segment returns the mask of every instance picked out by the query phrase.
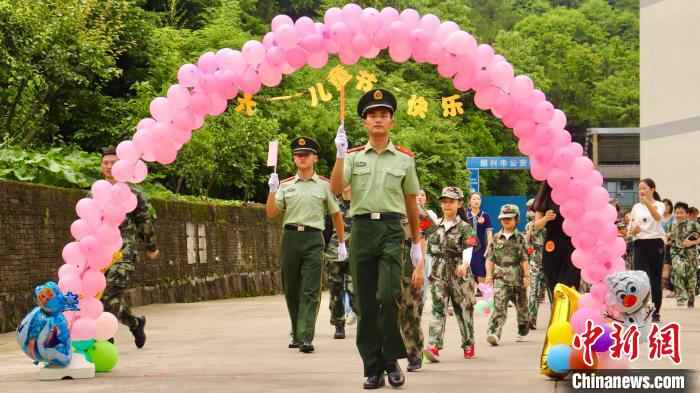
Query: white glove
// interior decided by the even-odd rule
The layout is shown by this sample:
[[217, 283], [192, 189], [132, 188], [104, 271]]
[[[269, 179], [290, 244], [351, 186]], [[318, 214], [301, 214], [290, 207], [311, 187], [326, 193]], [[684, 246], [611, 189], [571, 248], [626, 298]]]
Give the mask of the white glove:
[[276, 173], [272, 173], [268, 181], [269, 189], [270, 193], [277, 192], [280, 184], [278, 175]]
[[420, 264], [421, 260], [422, 260], [422, 251], [421, 244], [419, 243], [412, 243], [410, 254], [411, 260], [414, 267]]
[[345, 241], [341, 241], [343, 242], [339, 242], [337, 252], [337, 260], [340, 261], [345, 261], [348, 257], [348, 252], [347, 250]]
[[344, 126], [345, 125], [341, 123], [337, 130], [335, 141], [336, 149], [337, 152], [336, 157], [339, 159], [343, 159], [346, 157], [348, 146], [348, 142]]
[[463, 250], [462, 257], [462, 263], [467, 266], [469, 266], [472, 258], [473, 251], [473, 247], [466, 248], [468, 249]]

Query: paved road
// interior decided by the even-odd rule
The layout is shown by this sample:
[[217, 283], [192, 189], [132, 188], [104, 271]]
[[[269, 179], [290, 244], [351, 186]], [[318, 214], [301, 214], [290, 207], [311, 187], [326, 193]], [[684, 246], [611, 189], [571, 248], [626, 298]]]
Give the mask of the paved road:
[[[148, 317], [148, 343], [141, 351], [134, 348], [129, 330], [122, 326], [117, 336], [121, 359], [113, 372], [99, 375], [93, 380], [40, 382], [30, 360], [19, 350], [13, 333], [0, 335], [0, 392], [103, 393], [152, 392], [285, 392], [361, 392], [362, 366], [354, 344], [355, 328], [351, 327], [346, 340], [333, 340], [325, 293], [317, 326], [316, 354], [306, 355], [286, 348], [288, 337], [288, 323], [283, 297], [277, 296], [225, 300], [186, 304], [152, 305], [135, 309]], [[516, 332], [514, 309], [511, 307], [501, 346], [492, 348], [485, 342], [486, 316], [478, 316], [475, 323], [477, 342], [477, 359], [464, 360], [459, 346], [458, 331], [453, 318], [448, 321], [446, 342], [441, 364], [427, 364], [421, 372], [409, 374], [403, 391], [422, 392], [563, 392], [563, 386], [538, 374], [538, 359], [544, 333], [542, 329], [532, 332], [527, 342], [514, 343]], [[683, 368], [698, 368], [700, 364], [700, 310], [679, 309], [672, 305], [663, 312], [663, 318], [682, 322]], [[635, 362], [635, 366], [645, 368], [669, 368], [673, 365], [667, 360], [652, 363], [645, 359]], [[548, 316], [543, 305], [538, 326], [545, 326]], [[427, 306], [422, 327], [426, 333], [429, 310]], [[641, 346], [642, 355], [647, 355], [646, 346]]]

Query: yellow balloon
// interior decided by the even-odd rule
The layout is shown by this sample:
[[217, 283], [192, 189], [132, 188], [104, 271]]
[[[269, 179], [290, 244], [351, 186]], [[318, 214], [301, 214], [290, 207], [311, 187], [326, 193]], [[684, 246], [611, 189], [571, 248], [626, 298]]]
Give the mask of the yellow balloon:
[[573, 340], [574, 332], [572, 327], [570, 323], [565, 321], [555, 321], [549, 328], [547, 332], [547, 338], [551, 345], [559, 345], [557, 344], [571, 345]]
[[[574, 312], [576, 311], [579, 294], [574, 288], [561, 284], [557, 284], [554, 289], [552, 309], [546, 337], [543, 346], [540, 359], [540, 373], [552, 378], [564, 378], [564, 375], [553, 372], [547, 365], [547, 353], [551, 346], [559, 344], [550, 340], [550, 329], [556, 322], [564, 322], [571, 328], [569, 321]], [[558, 330], [555, 326], [557, 333], [562, 333], [561, 326]], [[563, 344], [571, 345], [571, 339]], [[564, 327], [564, 333], [567, 327]]]

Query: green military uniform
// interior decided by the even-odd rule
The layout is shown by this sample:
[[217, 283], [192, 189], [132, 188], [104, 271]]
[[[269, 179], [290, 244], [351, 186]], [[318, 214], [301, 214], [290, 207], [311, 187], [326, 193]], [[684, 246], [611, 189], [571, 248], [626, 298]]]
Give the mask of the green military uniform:
[[122, 259], [111, 266], [106, 272], [107, 284], [102, 300], [105, 310], [115, 315], [121, 322], [129, 327], [132, 331], [138, 328], [140, 323], [140, 318], [134, 316], [124, 295], [124, 291], [128, 288], [131, 274], [135, 269], [138, 258], [137, 241], [143, 241], [146, 251], [151, 252], [158, 250], [155, 243], [155, 233], [150, 212], [150, 206], [143, 194], [135, 187], [131, 185], [131, 189], [137, 198], [137, 208], [128, 214], [125, 221], [121, 224], [120, 229], [123, 241], [122, 254]]
[[[494, 310], [489, 319], [487, 333], [490, 336], [494, 335], [500, 340], [502, 328], [506, 321], [508, 301], [512, 301], [516, 306], [519, 336], [525, 336], [529, 331], [526, 289], [523, 283], [524, 274], [521, 263], [528, 260], [527, 242], [524, 235], [515, 229], [513, 233], [507, 234], [502, 230], [497, 233], [489, 247], [488, 255], [494, 266], [493, 276], [494, 284]], [[507, 204], [502, 207], [499, 215], [499, 219], [519, 216], [518, 206]]]
[[[419, 362], [424, 343], [424, 338], [421, 326], [421, 322], [424, 304], [423, 288], [417, 288], [412, 285], [412, 279], [414, 267], [410, 257], [411, 242], [407, 219], [403, 219], [402, 224], [404, 228], [405, 237], [402, 258], [401, 297], [399, 308], [399, 323], [407, 354], [409, 361], [409, 367], [411, 367], [411, 363]], [[408, 371], [416, 371], [412, 369]]]
[[697, 285], [698, 257], [698, 251], [696, 246], [684, 248], [682, 244], [685, 239], [696, 240], [700, 235], [700, 224], [696, 221], [687, 220], [673, 224], [670, 234], [672, 270], [672, 280], [676, 294], [676, 298], [679, 305], [683, 305], [687, 301], [689, 306], [694, 305], [695, 292]]
[[[374, 150], [370, 144], [349, 150], [344, 165], [344, 182], [352, 186], [352, 203], [350, 213], [353, 218], [352, 241], [349, 252], [351, 272], [356, 291], [357, 306], [359, 313], [357, 337], [357, 346], [363, 360], [365, 377], [383, 375], [388, 363], [407, 356], [399, 327], [399, 304], [401, 296], [402, 256], [405, 245], [401, 217], [406, 215], [405, 195], [418, 194], [419, 186], [413, 154], [408, 150], [390, 142], [382, 152]], [[358, 105], [358, 113], [362, 118], [369, 108], [384, 106], [394, 112], [397, 104], [393, 95], [383, 90], [374, 90], [364, 95]]]
[[[344, 292], [348, 293], [350, 297], [351, 307], [355, 308], [354, 292], [349, 267], [349, 261], [346, 259], [342, 261], [338, 260], [338, 244], [337, 234], [333, 233], [326, 248], [325, 257], [327, 262], [328, 282], [330, 297], [329, 303], [330, 317], [330, 324], [336, 326], [345, 326], [345, 310], [343, 302], [343, 296]], [[339, 205], [341, 211], [343, 215], [345, 234], [345, 240], [348, 244], [350, 240], [349, 236], [352, 226], [352, 219], [349, 215], [350, 202], [341, 199]]]
[[[283, 219], [284, 230], [282, 235], [280, 260], [283, 289], [290, 318], [292, 341], [296, 343], [311, 343], [314, 337], [316, 320], [320, 301], [321, 276], [324, 244], [322, 232], [325, 228], [325, 215], [339, 213], [339, 207], [331, 191], [329, 181], [315, 173], [311, 178], [304, 180], [297, 175], [282, 181], [275, 197], [275, 202], [278, 209], [284, 212]], [[293, 152], [306, 151], [318, 154], [318, 143], [310, 138], [299, 137], [292, 141]]]
[[536, 326], [540, 298], [544, 295], [545, 287], [546, 289], [544, 273], [542, 269], [542, 259], [546, 234], [546, 229], [536, 229], [532, 220], [525, 227], [526, 238], [528, 242], [528, 265], [530, 272], [530, 285], [528, 299], [528, 310], [530, 327], [533, 328]]
[[[468, 266], [465, 277], [459, 277], [456, 273], [456, 268], [463, 263], [462, 258], [463, 251], [468, 248], [478, 246], [478, 239], [475, 229], [467, 222], [456, 216], [456, 222], [446, 222], [443, 217], [436, 229], [428, 238], [427, 252], [432, 256], [433, 267], [429, 278], [430, 282], [432, 302], [432, 320], [429, 326], [429, 345], [442, 349], [446, 320], [446, 310], [451, 300], [462, 339], [461, 346], [464, 349], [474, 344], [473, 308], [475, 303], [475, 280]], [[462, 191], [455, 187], [448, 187], [443, 190], [442, 197], [448, 197], [454, 199], [463, 199]]]

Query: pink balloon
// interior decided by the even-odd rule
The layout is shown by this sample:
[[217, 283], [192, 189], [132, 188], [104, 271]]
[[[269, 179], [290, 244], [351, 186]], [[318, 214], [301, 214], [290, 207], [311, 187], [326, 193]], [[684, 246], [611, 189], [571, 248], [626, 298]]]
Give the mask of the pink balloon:
[[[280, 65], [285, 62], [285, 54], [283, 50], [277, 46], [273, 46], [267, 50], [266, 55], [266, 59], [268, 64], [276, 66]], [[306, 37], [305, 40], [307, 39], [311, 40], [311, 37]], [[304, 46], [304, 42], [302, 42], [302, 46]]]
[[258, 65], [264, 60], [265, 56], [265, 48], [259, 41], [253, 40], [249, 40], [243, 45], [242, 52], [243, 59], [250, 65]]
[[79, 295], [82, 291], [82, 282], [80, 276], [76, 274], [67, 274], [59, 279], [59, 287], [63, 293], [71, 292], [76, 295]]
[[422, 16], [420, 21], [419, 26], [427, 31], [433, 32], [437, 30], [441, 23], [440, 19], [436, 16], [432, 14], [426, 14]]
[[582, 269], [581, 273], [581, 277], [587, 282], [593, 284], [601, 282], [606, 277], [607, 273], [606, 269], [600, 265], [595, 263], [592, 263], [584, 269]]
[[[306, 36], [301, 40], [299, 45], [305, 50], [310, 53], [312, 53], [324, 50], [324, 39], [320, 34], [314, 33]], [[282, 54], [281, 62], [277, 64], [273, 63], [270, 58], [270, 54], [268, 52], [268, 60], [271, 61], [271, 64], [278, 65], [285, 61], [284, 54]], [[272, 55], [276, 56], [276, 52]], [[273, 59], [276, 61], [276, 57]], [[272, 49], [277, 47], [273, 47]]]
[[186, 64], [181, 66], [178, 72], [177, 77], [180, 84], [186, 87], [194, 87], [198, 83], [200, 76], [200, 72], [196, 65], [190, 64]]
[[78, 317], [79, 312], [75, 311], [64, 311], [63, 314], [65, 318], [69, 328], [70, 329], [73, 323]]
[[117, 160], [112, 167], [112, 175], [117, 181], [122, 182], [130, 181], [133, 177], [134, 164], [135, 163], [123, 160]]
[[584, 231], [580, 231], [572, 236], [572, 244], [578, 249], [591, 249], [596, 243], [596, 238], [593, 234]]
[[344, 22], [338, 22], [331, 26], [331, 36], [335, 42], [341, 44], [346, 43], [350, 41], [352, 37], [352, 32]]
[[316, 32], [315, 25], [314, 21], [310, 17], [303, 16], [295, 21], [294, 26], [296, 32], [299, 37], [314, 33]]
[[174, 113], [173, 109], [171, 105], [167, 99], [163, 97], [157, 97], [151, 101], [149, 109], [151, 114], [153, 118], [159, 121], [166, 122], [171, 120]]
[[282, 14], [281, 14], [274, 17], [271, 22], [271, 27], [273, 32], [284, 26], [289, 26], [294, 24], [292, 18], [286, 15]]
[[389, 25], [393, 22], [399, 19], [400, 15], [398, 11], [395, 9], [391, 7], [386, 7], [381, 10], [380, 14], [380, 18], [383, 24], [385, 25]]
[[534, 119], [539, 123], [545, 124], [551, 122], [554, 112], [554, 106], [548, 101], [538, 103], [535, 107], [534, 112]]
[[368, 51], [371, 47], [372, 43], [368, 37], [363, 34], [356, 34], [352, 40], [352, 45], [355, 52], [360, 53], [364, 53]]
[[420, 14], [414, 9], [409, 8], [403, 10], [400, 15], [400, 20], [404, 23], [411, 29], [417, 27], [420, 21]]
[[271, 87], [277, 86], [281, 82], [282, 78], [282, 73], [278, 69], [266, 62], [263, 62], [260, 66], [259, 72], [261, 83], [266, 86]]
[[518, 143], [518, 148], [521, 153], [525, 155], [530, 155], [536, 147], [535, 142], [531, 139], [520, 139]]
[[[501, 91], [499, 91], [497, 98], [492, 108], [492, 112], [497, 118], [501, 119], [510, 113], [512, 106], [512, 101], [510, 95]], [[551, 151], [551, 147], [547, 146], [542, 146], [549, 148]]]
[[337, 7], [333, 7], [326, 10], [326, 11], [324, 15], [324, 23], [327, 25], [331, 26], [336, 23], [342, 21], [343, 18], [341, 9]]
[[380, 49], [386, 49], [389, 45], [391, 41], [391, 35], [388, 29], [380, 29], [375, 33], [374, 37], [373, 46]]
[[[92, 184], [91, 189], [91, 194], [94, 201], [99, 205], [103, 204], [110, 201], [112, 185], [108, 181], [104, 180], [99, 180]], [[116, 152], [119, 154], [119, 147]]]
[[80, 275], [80, 271], [73, 265], [65, 263], [59, 268], [58, 273], [58, 278], [60, 279], [67, 275], [79, 276]]
[[398, 63], [403, 63], [410, 59], [411, 55], [411, 48], [410, 44], [406, 41], [397, 41], [392, 43], [389, 48], [389, 54], [392, 59], [393, 60]]
[[94, 320], [100, 316], [104, 310], [103, 305], [100, 301], [93, 297], [82, 296], [84, 297], [79, 301], [80, 312], [81, 318], [88, 318]]
[[362, 12], [362, 7], [356, 4], [352, 3], [347, 3], [349, 4], [344, 5], [341, 11], [342, 18], [346, 21], [355, 21], [359, 22]]
[[108, 312], [104, 312], [96, 319], [96, 334], [95, 338], [98, 340], [108, 340], [116, 335], [118, 328], [119, 324], [117, 318], [112, 314]]
[[597, 170], [593, 170], [592, 174], [586, 179], [587, 183], [592, 187], [602, 187], [603, 183], [603, 177], [601, 173]]
[[578, 308], [571, 318], [570, 322], [573, 328], [576, 333], [583, 333], [586, 328], [586, 320], [592, 320], [594, 324], [599, 325], [603, 325], [603, 320], [601, 315], [599, 311], [594, 309], [586, 308]]
[[195, 115], [190, 112], [191, 111], [186, 110], [182, 110], [177, 113], [173, 119], [172, 123], [177, 129], [192, 130], [195, 125]]
[[524, 75], [517, 75], [513, 80], [511, 84], [510, 89], [511, 93], [515, 99], [524, 99], [530, 97], [534, 88], [534, 84], [528, 76]]
[[568, 219], [576, 220], [582, 217], [584, 213], [584, 206], [582, 202], [578, 200], [574, 199], [568, 199], [565, 203], [561, 205], [561, 209], [560, 210], [563, 216]]
[[497, 62], [489, 67], [490, 74], [491, 80], [493, 85], [498, 86], [504, 88], [510, 85], [514, 77], [514, 73], [512, 65], [507, 62], [503, 61], [504, 62]]
[[594, 168], [592, 161], [587, 157], [581, 156], [575, 158], [570, 168], [570, 173], [572, 177], [582, 179], [587, 177], [591, 175]]
[[117, 155], [120, 160], [124, 160], [132, 162], [139, 160], [141, 156], [141, 153], [135, 144], [132, 141], [128, 140], [127, 141], [123, 141], [118, 145], [116, 149]]
[[339, 52], [339, 58], [341, 63], [345, 65], [351, 65], [355, 64], [359, 61], [360, 55], [352, 50], [353, 49], [344, 49]]
[[576, 235], [578, 233], [579, 229], [579, 222], [575, 220], [571, 219], [565, 219], [565, 220], [562, 227], [565, 234], [571, 237]]
[[445, 78], [450, 78], [454, 76], [460, 69], [460, 65], [457, 59], [454, 55], [446, 54], [443, 58], [438, 65], [438, 74]]
[[436, 41], [440, 44], [444, 46], [446, 45], [447, 41], [452, 33], [460, 30], [459, 26], [455, 23], [451, 21], [447, 21], [442, 23], [438, 27], [436, 31]]
[[278, 28], [275, 33], [275, 41], [277, 45], [284, 49], [290, 49], [296, 46], [298, 42], [298, 37], [295, 28], [291, 25], [285, 25]]
[[93, 319], [81, 317], [73, 322], [71, 329], [71, 339], [76, 340], [86, 340], [95, 338], [96, 330], [96, 321]]
[[237, 50], [233, 50], [228, 48], [223, 48], [217, 52], [217, 57], [220, 64], [220, 69], [232, 72], [235, 74], [242, 72], [246, 68], [246, 63], [241, 52]]
[[472, 87], [473, 79], [473, 75], [468, 72], [458, 72], [455, 76], [453, 80], [453, 84], [456, 89], [462, 91], [469, 91]]
[[560, 109], [555, 109], [553, 113], [553, 116], [550, 122], [549, 121], [549, 126], [554, 129], [562, 129], [566, 127], [567, 120], [566, 116], [563, 111], [559, 110]]
[[63, 248], [62, 253], [62, 257], [65, 263], [78, 267], [76, 268], [84, 267], [86, 260], [84, 255], [81, 250], [79, 242], [70, 242]]
[[311, 53], [308, 58], [308, 62], [309, 66], [315, 69], [319, 69], [324, 67], [328, 61], [328, 54], [323, 51], [318, 51], [320, 52]]
[[208, 95], [203, 92], [203, 91], [195, 89], [192, 94], [191, 99], [190, 107], [192, 111], [195, 115], [206, 115], [210, 102]]
[[494, 87], [490, 87], [477, 91], [474, 97], [474, 102], [476, 106], [480, 109], [485, 110], [490, 109], [495, 102], [498, 96], [499, 92], [498, 88]]
[[244, 72], [240, 77], [238, 83], [242, 91], [246, 93], [253, 94], [257, 93], [261, 87], [261, 82], [259, 77], [257, 73], [253, 69], [249, 67]]
[[571, 261], [573, 265], [580, 269], [582, 269], [586, 267], [592, 262], [593, 258], [591, 254], [583, 250], [579, 249], [575, 249], [571, 256]]
[[308, 55], [303, 49], [298, 47], [295, 47], [285, 51], [285, 55], [287, 63], [293, 67], [297, 69], [303, 67], [306, 63]]
[[362, 12], [360, 19], [362, 24], [362, 30], [367, 34], [371, 35], [375, 33], [380, 27], [380, 23], [381, 23], [379, 11], [373, 8], [365, 8]]
[[445, 48], [451, 53], [455, 55], [470, 55], [474, 53], [477, 48], [477, 44], [476, 39], [468, 33], [460, 30], [461, 31], [456, 31], [449, 34], [445, 42]]
[[198, 60], [197, 67], [205, 74], [211, 74], [215, 72], [219, 66], [219, 59], [214, 52], [207, 52], [202, 54]]
[[514, 134], [519, 138], [527, 138], [533, 135], [535, 131], [536, 125], [533, 121], [521, 120], [515, 123]]
[[575, 158], [581, 154], [577, 154], [577, 150], [574, 144], [569, 144], [558, 149], [555, 153], [553, 161], [556, 167], [560, 168], [568, 172], [568, 168], [569, 169], [573, 163]]
[[587, 209], [591, 210], [595, 210], [602, 209], [608, 206], [612, 208], [613, 212], [616, 216], [615, 209], [610, 206], [608, 202], [610, 197], [608, 193], [604, 188], [600, 187], [595, 187], [589, 191], [585, 201]]
[[530, 171], [533, 178], [538, 181], [544, 181], [546, 178], [550, 169], [551, 169], [551, 165], [543, 163], [538, 162], [534, 157], [531, 161], [531, 166]]

